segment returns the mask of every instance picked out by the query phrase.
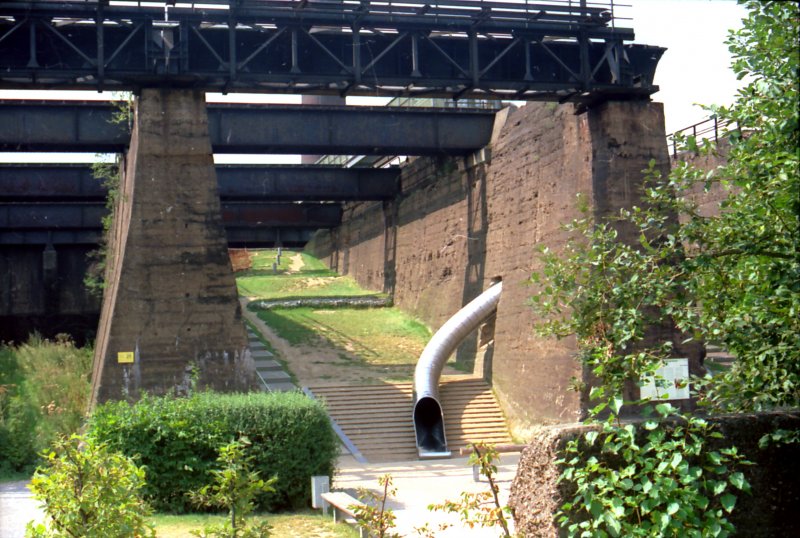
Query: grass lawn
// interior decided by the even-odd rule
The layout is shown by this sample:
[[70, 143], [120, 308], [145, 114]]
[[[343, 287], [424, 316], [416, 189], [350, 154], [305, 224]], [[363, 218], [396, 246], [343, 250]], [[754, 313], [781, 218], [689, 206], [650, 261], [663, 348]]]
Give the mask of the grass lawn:
[[382, 294], [364, 290], [350, 277], [338, 276], [336, 272], [327, 269], [321, 261], [306, 253], [299, 253], [303, 261], [303, 267], [295, 272], [289, 272], [292, 258], [297, 256], [298, 252], [283, 250], [281, 257], [281, 263], [274, 272], [272, 266], [277, 256], [277, 249], [266, 249], [251, 252], [252, 269], [237, 274], [238, 294], [252, 298], [275, 299], [302, 297], [374, 296]]
[[431, 335], [429, 329], [423, 324], [394, 307], [376, 308], [351, 308], [319, 309], [305, 308], [279, 308], [258, 312], [258, 316], [283, 338], [292, 344], [321, 345], [342, 349], [352, 353], [371, 365], [415, 364]]
[[[280, 514], [268, 514], [263, 516], [272, 526], [271, 536], [279, 538], [350, 538], [358, 536], [358, 532], [355, 528], [343, 523], [334, 524], [330, 515], [324, 516], [319, 512], [307, 511], [303, 512]], [[159, 538], [191, 537], [190, 530], [202, 530], [206, 525], [221, 524], [227, 517], [222, 515], [207, 515], [191, 514], [189, 515], [157, 515], [152, 518], [156, 528], [156, 533]]]

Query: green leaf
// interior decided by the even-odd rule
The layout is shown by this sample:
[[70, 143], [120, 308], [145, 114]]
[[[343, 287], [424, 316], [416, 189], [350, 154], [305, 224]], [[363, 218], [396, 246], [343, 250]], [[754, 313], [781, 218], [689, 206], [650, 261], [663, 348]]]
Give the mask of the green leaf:
[[667, 513], [668, 515], [672, 515], [676, 513], [679, 510], [680, 506], [678, 503], [673, 501], [667, 504]]
[[725, 511], [729, 513], [732, 512], [736, 502], [736, 497], [730, 493], [726, 493], [720, 497], [720, 501]]
[[623, 404], [623, 398], [619, 395], [614, 395], [611, 400], [610, 405], [614, 413], [618, 415]]
[[729, 482], [739, 490], [744, 490], [748, 485], [748, 484], [742, 472], [733, 472], [729, 477]]
[[619, 521], [609, 512], [605, 512], [603, 515], [603, 521], [605, 522], [611, 536], [616, 537], [620, 535], [621, 531], [621, 525]]

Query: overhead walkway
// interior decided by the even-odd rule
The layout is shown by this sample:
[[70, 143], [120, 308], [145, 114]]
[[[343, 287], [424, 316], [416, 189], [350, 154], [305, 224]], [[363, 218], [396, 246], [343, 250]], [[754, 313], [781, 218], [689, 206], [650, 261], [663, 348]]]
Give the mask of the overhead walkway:
[[[308, 389], [314, 397], [325, 401], [331, 419], [356, 450], [355, 455], [370, 463], [417, 460], [418, 456], [411, 413], [413, 385], [409, 383], [403, 383], [362, 386], [313, 386]], [[450, 376], [443, 379], [439, 389], [445, 412], [445, 426], [448, 437], [448, 443], [453, 453], [473, 442], [485, 442], [495, 444], [509, 444], [511, 440], [505, 419], [488, 384], [480, 378]]]

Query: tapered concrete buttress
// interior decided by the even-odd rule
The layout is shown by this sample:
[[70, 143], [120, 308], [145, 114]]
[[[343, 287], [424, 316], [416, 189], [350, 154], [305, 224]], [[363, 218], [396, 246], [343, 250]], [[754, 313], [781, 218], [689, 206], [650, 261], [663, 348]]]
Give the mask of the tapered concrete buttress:
[[112, 233], [109, 239], [105, 292], [94, 358], [92, 404], [112, 399], [136, 400], [143, 391], [154, 394], [187, 392], [192, 383], [224, 391], [245, 390], [255, 386], [255, 369], [248, 348], [222, 221], [203, 92], [189, 90], [144, 89], [135, 101], [133, 133], [124, 166]]

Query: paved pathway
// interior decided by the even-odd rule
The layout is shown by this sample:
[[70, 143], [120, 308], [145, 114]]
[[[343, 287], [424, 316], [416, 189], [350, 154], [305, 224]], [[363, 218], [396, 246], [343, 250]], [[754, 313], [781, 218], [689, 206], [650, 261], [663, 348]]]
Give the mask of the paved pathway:
[[41, 519], [42, 515], [37, 503], [32, 497], [26, 486], [27, 481], [0, 483], [0, 538], [24, 538], [25, 528], [28, 522], [33, 519]]
[[[418, 536], [414, 529], [428, 523], [431, 529], [436, 529], [441, 521], [454, 525], [444, 532], [435, 532], [436, 538], [492, 538], [501, 536], [500, 529], [467, 528], [461, 524], [457, 515], [430, 512], [427, 508], [429, 504], [439, 504], [447, 500], [458, 500], [462, 491], [476, 492], [488, 490], [488, 484], [482, 476], [480, 482], [474, 482], [471, 467], [464, 458], [377, 464], [360, 464], [350, 457], [345, 456], [340, 459], [338, 471], [334, 478], [332, 490], [344, 490], [356, 497], [359, 486], [379, 492], [378, 478], [387, 473], [391, 475], [398, 494], [386, 504], [396, 514], [396, 531], [402, 536]], [[507, 502], [511, 483], [516, 473], [519, 454], [502, 454], [497, 463], [498, 473], [496, 478], [499, 486], [501, 503]]]

